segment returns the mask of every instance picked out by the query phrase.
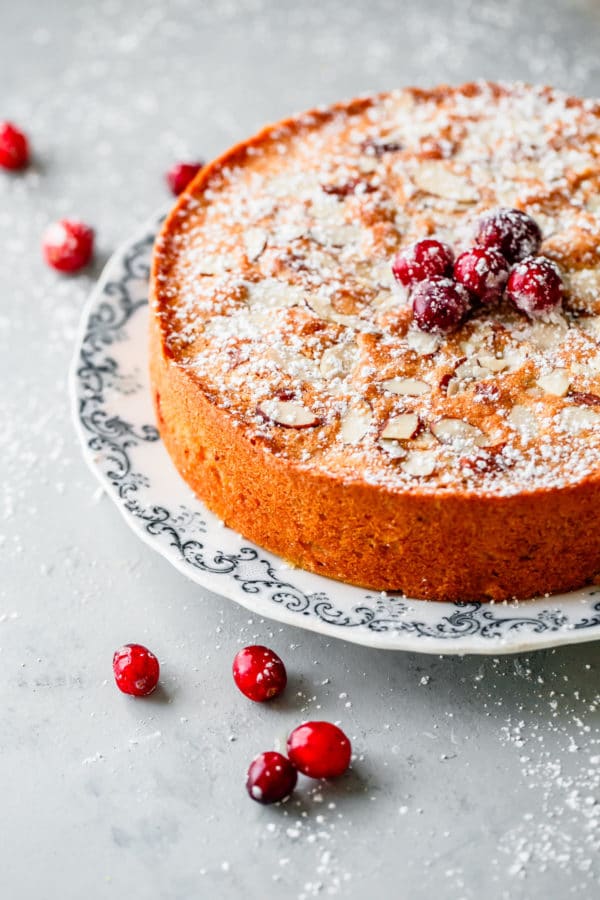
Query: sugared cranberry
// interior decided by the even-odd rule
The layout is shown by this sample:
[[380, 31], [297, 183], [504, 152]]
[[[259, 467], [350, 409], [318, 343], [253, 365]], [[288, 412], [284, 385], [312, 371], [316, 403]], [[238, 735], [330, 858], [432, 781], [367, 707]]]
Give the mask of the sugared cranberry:
[[282, 800], [291, 794], [297, 783], [297, 770], [288, 758], [277, 752], [271, 751], [262, 753], [254, 759], [249, 768], [247, 775], [246, 786], [249, 796], [254, 800], [263, 804], [271, 804]]
[[499, 208], [481, 218], [478, 223], [475, 235], [475, 243], [479, 246], [498, 250], [511, 263], [519, 262], [525, 258], [538, 252], [542, 241], [542, 233], [537, 223], [527, 214], [517, 209]]
[[279, 656], [267, 647], [256, 645], [252, 645], [240, 650], [236, 655], [233, 662], [233, 678], [240, 691], [251, 700], [258, 702], [262, 702], [275, 697], [282, 693], [287, 683], [287, 676], [285, 667]]
[[29, 160], [29, 149], [27, 136], [12, 124], [8, 122], [0, 122], [0, 167], [10, 170], [17, 170], [26, 166]]
[[465, 287], [483, 304], [491, 304], [500, 298], [508, 279], [509, 271], [509, 264], [503, 255], [493, 248], [475, 247], [461, 254], [457, 259], [454, 268], [454, 278]]
[[313, 721], [301, 725], [292, 731], [287, 740], [287, 747], [289, 759], [298, 770], [309, 777], [318, 778], [332, 778], [342, 775], [347, 769], [350, 763], [351, 753], [351, 745], [349, 740], [341, 729], [331, 723], [323, 721]]
[[49, 265], [62, 272], [74, 272], [85, 266], [90, 260], [93, 252], [94, 238], [94, 232], [91, 228], [79, 221], [65, 219], [51, 224], [44, 233], [42, 245], [44, 257]]
[[203, 162], [194, 162], [190, 163], [178, 163], [173, 165], [166, 175], [167, 182], [173, 194], [178, 195], [182, 193], [203, 166]]
[[149, 694], [156, 688], [159, 678], [160, 667], [156, 656], [144, 646], [137, 644], [126, 644], [115, 652], [113, 658], [113, 670], [116, 683], [120, 690], [124, 693], [136, 696], [145, 696]]
[[395, 278], [405, 286], [409, 286], [435, 276], [442, 276], [451, 274], [454, 257], [453, 252], [447, 244], [435, 239], [424, 239], [409, 246], [398, 252], [392, 264], [392, 270]]
[[562, 278], [558, 267], [551, 261], [544, 256], [527, 258], [514, 268], [510, 274], [507, 286], [507, 295], [517, 308], [531, 317], [540, 316], [560, 306], [562, 302], [564, 290]]
[[441, 333], [449, 333], [457, 329], [465, 318], [471, 307], [471, 299], [467, 290], [464, 286], [455, 282], [449, 278], [436, 278], [418, 283], [412, 290], [411, 295], [414, 319], [417, 326], [423, 331]]

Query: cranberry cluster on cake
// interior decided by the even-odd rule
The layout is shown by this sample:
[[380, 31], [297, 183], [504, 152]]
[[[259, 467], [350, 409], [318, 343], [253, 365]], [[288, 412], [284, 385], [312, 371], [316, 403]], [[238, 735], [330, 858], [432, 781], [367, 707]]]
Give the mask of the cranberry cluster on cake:
[[600, 565], [600, 106], [547, 88], [479, 83], [430, 90], [408, 89], [315, 110], [270, 127], [205, 167], [182, 195], [157, 240], [152, 278], [151, 367], [155, 408], [162, 437], [180, 473], [207, 505], [246, 537], [302, 567], [355, 584], [430, 599], [502, 599], [575, 588], [593, 579]]
[[[427, 237], [398, 252], [391, 269], [400, 283], [410, 288], [414, 322], [423, 331], [447, 334], [456, 330], [481, 304], [489, 307], [500, 300], [506, 287], [506, 295], [516, 307], [532, 317], [542, 316], [561, 305], [563, 294], [563, 282], [557, 266], [549, 259], [535, 256], [542, 242], [542, 231], [532, 218], [518, 209], [499, 209], [482, 217], [477, 225], [473, 246], [461, 253], [456, 262], [453, 250], [442, 241]], [[520, 263], [511, 270], [511, 263]]]

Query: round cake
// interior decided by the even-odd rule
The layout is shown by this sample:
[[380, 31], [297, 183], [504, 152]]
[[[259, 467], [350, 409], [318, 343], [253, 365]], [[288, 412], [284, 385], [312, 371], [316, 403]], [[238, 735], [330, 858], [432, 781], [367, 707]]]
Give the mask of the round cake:
[[[595, 578], [600, 565], [600, 105], [543, 87], [479, 83], [457, 87], [399, 90], [307, 112], [267, 128], [206, 166], [176, 203], [156, 241], [151, 288], [151, 378], [159, 431], [177, 468], [192, 489], [231, 528], [297, 566], [367, 588], [438, 600], [498, 600], [573, 589]], [[506, 273], [494, 286], [495, 300], [478, 293], [458, 264], [423, 281], [415, 273], [415, 247], [436, 246], [455, 258], [486, 246], [481, 236], [491, 221], [519, 222], [519, 210], [540, 236], [527, 247], [528, 259], [506, 252]], [[468, 305], [448, 327], [437, 300], [446, 291]], [[544, 303], [548, 271], [555, 289], [552, 303]]]

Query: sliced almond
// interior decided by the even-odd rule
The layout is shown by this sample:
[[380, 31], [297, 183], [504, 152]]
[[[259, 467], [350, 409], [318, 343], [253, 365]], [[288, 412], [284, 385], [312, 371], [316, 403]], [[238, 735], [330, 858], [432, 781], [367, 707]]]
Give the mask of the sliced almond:
[[347, 247], [358, 242], [362, 234], [361, 230], [358, 226], [345, 224], [336, 225], [337, 224], [322, 223], [310, 229], [310, 236], [319, 244], [326, 247]]
[[403, 445], [397, 441], [386, 439], [380, 439], [378, 443], [381, 449], [385, 451], [390, 457], [396, 459], [406, 457], [407, 452]]
[[230, 269], [230, 265], [227, 254], [221, 255], [203, 255], [196, 269], [196, 274], [203, 276], [222, 275]]
[[440, 339], [437, 335], [411, 329], [406, 336], [408, 347], [419, 355], [427, 356], [435, 353], [440, 344]]
[[342, 227], [346, 227], [346, 215], [344, 205], [338, 201], [337, 197], [333, 195], [324, 193], [321, 188], [319, 194], [312, 200], [309, 213], [319, 224], [328, 228], [336, 226]]
[[522, 438], [529, 439], [534, 437], [538, 434], [539, 428], [538, 423], [530, 408], [524, 405], [516, 404], [511, 410], [508, 416], [508, 420], [512, 427], [521, 434]]
[[487, 436], [477, 427], [461, 419], [455, 418], [447, 417], [441, 419], [431, 426], [431, 431], [440, 442], [446, 444], [461, 445], [467, 443], [473, 443], [478, 446], [485, 446], [488, 442]]
[[372, 423], [372, 414], [369, 407], [360, 407], [350, 408], [346, 414], [341, 418], [340, 423], [339, 439], [345, 444], [356, 445], [363, 439], [368, 432]]
[[379, 291], [377, 295], [372, 300], [370, 305], [372, 309], [379, 313], [384, 313], [398, 308], [400, 304], [397, 294], [388, 289], [384, 289]]
[[450, 170], [441, 162], [428, 162], [420, 166], [413, 176], [414, 183], [423, 191], [429, 194], [461, 203], [475, 203], [478, 199], [478, 194], [474, 187], [465, 177]]
[[244, 233], [243, 238], [246, 255], [249, 261], [252, 262], [259, 258], [266, 246], [267, 242], [267, 232], [261, 228], [249, 228]]
[[538, 378], [537, 383], [545, 393], [560, 397], [565, 396], [568, 392], [570, 386], [571, 376], [569, 371], [563, 368], [558, 368], [547, 374]]
[[390, 393], [402, 396], [420, 396], [431, 391], [430, 385], [423, 381], [417, 379], [411, 378], [394, 377], [381, 383], [382, 387]]
[[260, 415], [278, 425], [289, 428], [305, 428], [314, 426], [319, 424], [319, 420], [312, 411], [302, 404], [296, 401], [290, 400], [280, 400], [275, 398], [261, 402], [257, 409]]
[[568, 329], [568, 326], [565, 320], [557, 314], [554, 320], [549, 322], [544, 322], [540, 321], [529, 324], [525, 333], [521, 336], [530, 341], [540, 349], [545, 350], [552, 349], [558, 345], [564, 338]]
[[431, 451], [425, 451], [413, 450], [408, 453], [406, 458], [401, 465], [406, 473], [416, 477], [425, 477], [431, 475], [435, 470], [437, 462], [435, 453]]
[[275, 279], [263, 279], [258, 282], [246, 282], [247, 292], [247, 301], [251, 307], [260, 306], [265, 308], [290, 307], [301, 305], [305, 297], [304, 291], [297, 286]]
[[600, 413], [590, 407], [584, 406], [572, 406], [562, 409], [559, 415], [559, 426], [560, 430], [568, 432], [569, 434], [576, 435], [586, 430], [600, 425]]
[[466, 381], [481, 380], [489, 375], [489, 370], [479, 365], [476, 359], [469, 359], [457, 366], [454, 372], [454, 377], [460, 381]]
[[359, 322], [358, 317], [339, 313], [334, 309], [328, 298], [316, 293], [305, 296], [305, 301], [307, 306], [322, 319], [350, 327], [357, 327]]
[[407, 440], [413, 437], [417, 430], [419, 425], [419, 420], [417, 415], [413, 413], [405, 413], [389, 418], [380, 436], [383, 440]]
[[491, 355], [478, 355], [477, 360], [480, 366], [492, 372], [499, 372], [504, 370], [509, 367], [509, 362], [505, 359], [496, 357]]
[[319, 369], [321, 375], [325, 378], [331, 378], [341, 376], [347, 374], [354, 366], [358, 357], [358, 349], [355, 344], [339, 344], [325, 349], [320, 360]]

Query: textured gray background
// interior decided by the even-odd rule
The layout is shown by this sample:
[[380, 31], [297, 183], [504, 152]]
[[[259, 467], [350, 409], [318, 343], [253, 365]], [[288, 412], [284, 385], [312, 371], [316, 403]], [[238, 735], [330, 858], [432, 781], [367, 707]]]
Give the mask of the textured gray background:
[[[600, 14], [599, 0], [384, 2], [217, 0], [101, 0], [97, 2], [0, 0], [0, 116], [20, 122], [31, 135], [37, 162], [24, 176], [0, 176], [0, 665], [0, 895], [3, 900], [74, 900], [132, 896], [140, 899], [365, 897], [455, 900], [598, 897], [600, 872], [600, 679], [597, 644], [510, 659], [437, 658], [369, 651], [254, 619], [241, 609], [188, 583], [132, 535], [84, 466], [71, 428], [65, 380], [82, 304], [104, 258], [167, 198], [161, 176], [173, 159], [197, 154], [211, 156], [266, 122], [298, 109], [372, 89], [485, 76], [546, 81], [583, 94], [598, 91]], [[245, 798], [243, 780], [247, 762], [306, 716], [341, 720], [358, 752], [352, 775], [324, 788], [303, 781], [296, 799], [282, 808], [262, 808]], [[53, 274], [40, 261], [39, 236], [47, 221], [65, 213], [84, 217], [99, 231], [96, 271], [72, 279]], [[269, 643], [286, 659], [292, 680], [285, 699], [262, 708], [245, 701], [232, 685], [229, 672], [234, 651], [253, 640]], [[111, 651], [128, 639], [151, 645], [163, 661], [164, 687], [152, 700], [134, 702], [118, 694], [111, 679]]]

